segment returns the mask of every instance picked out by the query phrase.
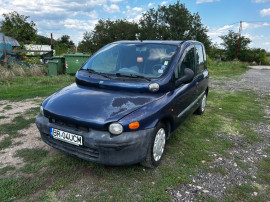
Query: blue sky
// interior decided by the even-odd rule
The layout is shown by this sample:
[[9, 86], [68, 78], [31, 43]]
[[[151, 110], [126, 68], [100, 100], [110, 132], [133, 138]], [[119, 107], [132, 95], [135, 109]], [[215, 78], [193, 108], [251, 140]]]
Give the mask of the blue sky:
[[[177, 0], [135, 0], [131, 1], [127, 0], [69, 0], [5, 0], [0, 0], [0, 21], [2, 18], [2, 14], [7, 12], [16, 11], [21, 14], [30, 16], [30, 19], [36, 23], [39, 33], [49, 37], [52, 31], [55, 39], [65, 34], [70, 35], [72, 40], [77, 44], [82, 38], [84, 32], [93, 30], [95, 24], [100, 18], [107, 19], [124, 19], [138, 21], [143, 13], [150, 8], [156, 8], [160, 5], [167, 5], [175, 3]], [[249, 47], [257, 47], [264, 48], [270, 52], [270, 0], [182, 0], [180, 2], [185, 4], [189, 11], [193, 13], [198, 12], [202, 19], [203, 24], [209, 28], [208, 34], [214, 43], [220, 44], [221, 40], [218, 36], [227, 34], [230, 29], [238, 32], [240, 19], [243, 21], [243, 34], [253, 40]]]

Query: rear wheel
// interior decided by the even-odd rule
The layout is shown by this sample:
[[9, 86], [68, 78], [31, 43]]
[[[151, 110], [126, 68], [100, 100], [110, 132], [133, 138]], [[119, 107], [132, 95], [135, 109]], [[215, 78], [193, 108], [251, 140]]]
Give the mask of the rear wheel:
[[146, 167], [152, 168], [156, 167], [160, 164], [162, 157], [163, 156], [166, 142], [167, 135], [167, 131], [165, 126], [163, 123], [159, 123], [155, 130], [154, 134], [152, 136], [150, 144], [148, 150], [145, 160], [140, 164]]
[[206, 106], [207, 97], [206, 92], [203, 96], [201, 103], [198, 109], [197, 108], [197, 113], [198, 115], [202, 115], [204, 113]]

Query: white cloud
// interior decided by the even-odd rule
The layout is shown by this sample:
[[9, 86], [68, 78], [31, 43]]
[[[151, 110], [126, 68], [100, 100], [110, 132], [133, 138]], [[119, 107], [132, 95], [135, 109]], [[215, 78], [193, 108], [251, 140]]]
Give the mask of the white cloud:
[[154, 5], [154, 3], [149, 3], [148, 6], [148, 8], [152, 8]]
[[263, 3], [270, 2], [270, 0], [253, 0], [254, 3]]
[[114, 4], [112, 4], [109, 6], [105, 4], [103, 7], [105, 11], [109, 13], [113, 13], [120, 12], [120, 9], [118, 5]]
[[133, 20], [137, 22], [138, 22], [139, 18], [141, 17], [143, 12], [143, 8], [139, 7], [137, 7], [131, 8], [129, 5], [127, 6], [126, 7], [127, 10], [122, 13], [125, 14], [127, 19], [129, 20], [127, 21], [133, 21]]
[[162, 3], [161, 1], [161, 6], [163, 6], [167, 4], [169, 2], [167, 1], [163, 1]]
[[130, 22], [134, 22], [133, 21], [138, 23], [140, 19], [141, 18], [143, 13], [141, 14], [140, 14], [132, 18], [131, 17], [129, 18], [126, 19]]
[[266, 16], [270, 15], [270, 8], [266, 9], [262, 9], [260, 12], [261, 16]]
[[216, 2], [217, 1], [221, 1], [219, 0], [197, 0], [196, 3], [196, 4], [209, 3]]
[[270, 26], [270, 23], [265, 22], [263, 23], [253, 23], [243, 22], [242, 24], [243, 30], [250, 29], [258, 28], [262, 27], [266, 27]]
[[136, 12], [141, 12], [142, 10], [142, 8], [138, 7], [134, 7], [132, 10]]
[[89, 20], [87, 21], [75, 19], [67, 19], [63, 21], [59, 21], [61, 22], [59, 23], [64, 25], [64, 27], [72, 29], [84, 30], [87, 31], [92, 30], [97, 22], [97, 20]]
[[110, 0], [110, 2], [114, 3], [118, 3], [124, 1], [122, 0]]
[[219, 36], [226, 34], [227, 34], [227, 32], [231, 29], [233, 29], [234, 25], [226, 25], [220, 28], [215, 28], [209, 29], [208, 35], [213, 37], [214, 36], [218, 37]]
[[74, 16], [75, 15], [91, 13], [95, 8], [103, 5], [108, 0], [84, 0], [78, 1], [74, 0], [70, 1], [66, 0], [42, 0], [38, 1], [20, 0], [16, 0], [12, 1], [7, 1], [1, 2], [1, 7], [6, 9], [0, 9], [0, 14], [13, 11], [17, 11], [18, 13], [31, 16], [31, 19], [35, 20], [40, 20], [41, 18], [64, 19], [70, 16], [70, 15]]

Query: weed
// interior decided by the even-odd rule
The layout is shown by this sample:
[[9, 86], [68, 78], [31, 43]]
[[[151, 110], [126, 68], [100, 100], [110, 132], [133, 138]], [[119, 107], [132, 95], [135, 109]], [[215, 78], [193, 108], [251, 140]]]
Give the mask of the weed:
[[237, 185], [233, 187], [229, 188], [228, 188], [227, 192], [228, 192], [230, 196], [227, 196], [227, 200], [225, 201], [247, 201], [247, 199], [251, 199], [248, 201], [251, 201], [253, 191], [254, 192], [258, 192], [258, 189], [252, 186], [247, 184], [242, 184], [244, 185]]
[[235, 62], [219, 62], [215, 61], [208, 66], [208, 70], [210, 74], [211, 78], [222, 77], [227, 77], [238, 76], [244, 73], [249, 69], [245, 63]]
[[259, 172], [258, 174], [259, 178], [268, 184], [270, 183], [270, 158], [266, 158], [264, 159], [260, 162], [259, 163], [258, 168], [259, 166]]
[[41, 149], [30, 149], [24, 148], [26, 149], [17, 150], [15, 156], [18, 157], [23, 158], [24, 162], [29, 163], [33, 163], [41, 161], [43, 158], [47, 156], [48, 152], [48, 151]]
[[27, 128], [31, 125], [30, 124], [35, 122], [35, 119], [33, 118], [29, 119], [25, 119], [22, 114], [19, 116], [15, 117], [12, 122], [13, 123], [9, 123], [0, 125], [0, 134], [9, 134], [9, 136], [13, 138], [21, 136], [20, 135], [18, 132], [18, 131], [22, 129]]
[[17, 169], [13, 166], [7, 166], [5, 167], [0, 169], [0, 175], [4, 175], [5, 173], [9, 171]]
[[11, 105], [7, 105], [2, 109], [7, 110], [11, 110], [12, 108], [12, 106]]
[[8, 147], [12, 145], [12, 142], [10, 137], [5, 137], [0, 143], [0, 150], [1, 150]]

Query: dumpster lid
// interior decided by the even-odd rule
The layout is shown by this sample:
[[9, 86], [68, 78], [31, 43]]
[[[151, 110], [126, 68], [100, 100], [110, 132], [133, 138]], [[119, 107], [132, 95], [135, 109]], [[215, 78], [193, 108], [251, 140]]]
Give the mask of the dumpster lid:
[[66, 57], [68, 56], [69, 57], [90, 57], [90, 54], [88, 53], [68, 53], [63, 56]]
[[65, 57], [63, 56], [53, 56], [53, 59], [57, 59], [60, 58], [61, 59]]
[[58, 63], [58, 61], [53, 60], [49, 60], [48, 63]]

